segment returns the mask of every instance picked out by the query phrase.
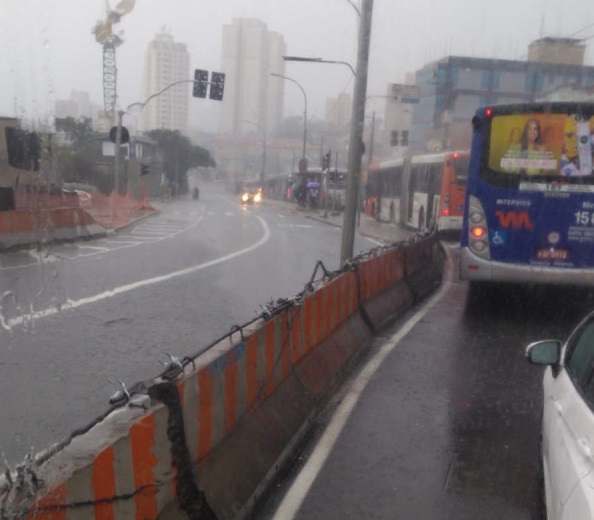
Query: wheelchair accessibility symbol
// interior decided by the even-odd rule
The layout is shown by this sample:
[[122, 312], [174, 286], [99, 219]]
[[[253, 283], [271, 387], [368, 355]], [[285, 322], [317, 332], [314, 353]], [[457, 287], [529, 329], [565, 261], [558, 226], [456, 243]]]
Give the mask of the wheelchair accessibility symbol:
[[492, 232], [491, 233], [491, 241], [492, 245], [497, 246], [504, 245], [506, 242], [506, 231], [496, 230]]

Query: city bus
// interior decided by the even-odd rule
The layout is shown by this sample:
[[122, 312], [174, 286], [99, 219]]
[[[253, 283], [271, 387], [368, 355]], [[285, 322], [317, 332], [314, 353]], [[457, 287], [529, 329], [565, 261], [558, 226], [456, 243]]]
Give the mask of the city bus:
[[459, 233], [462, 228], [462, 221], [466, 182], [470, 155], [469, 151], [452, 151], [433, 154], [417, 155], [406, 158], [397, 159], [371, 166], [368, 173], [367, 192], [367, 206], [373, 205], [380, 220], [397, 222], [420, 231], [424, 231], [431, 228], [441, 232], [454, 231]]
[[405, 173], [405, 182], [407, 182], [406, 225], [420, 231], [433, 228], [440, 232], [455, 231], [461, 231], [462, 223], [463, 209], [470, 153], [467, 151], [459, 152], [445, 152], [427, 155], [420, 155], [411, 157]]
[[403, 185], [405, 161], [404, 157], [380, 163], [372, 164], [368, 170], [366, 186], [366, 204], [369, 214], [382, 221], [398, 223], [404, 220], [401, 215], [401, 201]]
[[594, 104], [572, 103], [533, 103], [517, 105], [504, 105], [479, 108], [472, 120], [473, 136], [462, 232], [460, 276], [475, 286], [489, 281], [500, 282], [547, 284], [594, 285], [594, 172], [593, 168]]

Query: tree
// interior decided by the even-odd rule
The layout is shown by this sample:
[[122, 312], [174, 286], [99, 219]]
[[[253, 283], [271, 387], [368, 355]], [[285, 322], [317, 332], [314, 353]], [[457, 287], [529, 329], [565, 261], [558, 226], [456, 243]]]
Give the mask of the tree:
[[96, 155], [100, 154], [101, 147], [100, 142], [100, 134], [94, 131], [92, 124], [92, 118], [84, 117], [77, 119], [70, 117], [64, 118], [55, 118], [55, 127], [57, 132], [62, 132], [68, 136], [71, 144], [71, 150], [82, 155]]
[[92, 118], [84, 117], [77, 119], [70, 117], [55, 119], [55, 131], [62, 134], [66, 137], [56, 151], [55, 156], [57, 160], [57, 166], [63, 181], [68, 182], [91, 182], [97, 178], [94, 172], [94, 163], [101, 155], [101, 134], [93, 130]]
[[187, 192], [188, 184], [187, 173], [189, 169], [196, 167], [215, 167], [216, 164], [209, 151], [199, 146], [192, 145], [189, 139], [177, 130], [158, 129], [147, 132], [148, 137], [157, 142], [163, 159], [165, 171], [170, 182], [177, 183], [179, 188], [182, 192]]

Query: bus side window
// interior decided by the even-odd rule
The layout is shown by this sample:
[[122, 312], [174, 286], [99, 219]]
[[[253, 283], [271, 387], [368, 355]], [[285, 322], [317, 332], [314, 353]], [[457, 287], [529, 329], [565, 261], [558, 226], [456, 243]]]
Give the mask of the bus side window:
[[440, 163], [432, 166], [431, 180], [432, 186], [430, 193], [433, 194], [440, 194], [441, 190], [442, 180], [444, 168], [444, 164]]
[[414, 193], [418, 190], [421, 183], [422, 165], [411, 165], [410, 170], [410, 174], [408, 192], [407, 216], [407, 220], [412, 220], [413, 211]]

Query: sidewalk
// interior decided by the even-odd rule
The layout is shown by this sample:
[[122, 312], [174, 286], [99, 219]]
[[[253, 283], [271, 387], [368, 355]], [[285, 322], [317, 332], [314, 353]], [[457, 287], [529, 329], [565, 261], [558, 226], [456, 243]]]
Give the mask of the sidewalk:
[[[415, 235], [414, 231], [405, 229], [396, 224], [384, 222], [379, 222], [365, 213], [361, 213], [359, 220], [359, 224], [356, 228], [356, 233], [376, 240], [386, 245], [406, 240]], [[344, 216], [342, 212], [334, 215], [329, 208], [327, 217], [324, 217], [324, 209], [319, 209], [301, 208], [294, 202], [290, 202], [273, 199], [263, 199], [262, 203], [308, 218], [313, 219], [334, 226], [342, 228]]]

